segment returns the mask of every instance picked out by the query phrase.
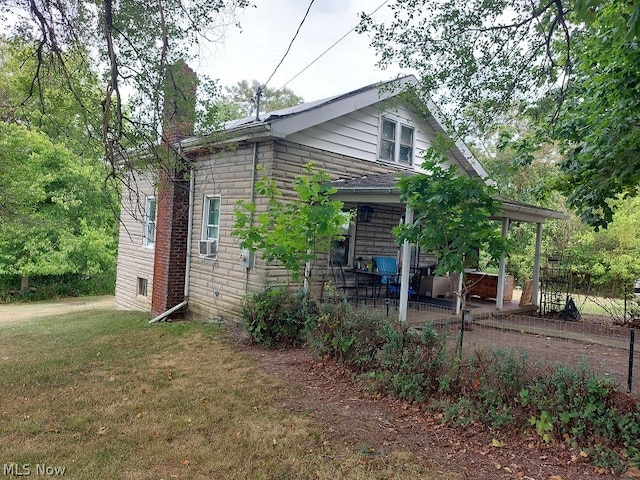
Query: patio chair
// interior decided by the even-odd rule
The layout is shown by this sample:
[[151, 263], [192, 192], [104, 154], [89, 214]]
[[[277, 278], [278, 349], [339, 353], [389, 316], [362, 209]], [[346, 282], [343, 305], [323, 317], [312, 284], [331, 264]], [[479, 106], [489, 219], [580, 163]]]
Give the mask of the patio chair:
[[[396, 259], [392, 257], [373, 257], [379, 274], [382, 274], [380, 281], [380, 284], [386, 287], [387, 295], [390, 293], [399, 298], [400, 290], [399, 272]], [[416, 290], [410, 285], [408, 291], [410, 297], [417, 294]]]
[[346, 276], [340, 262], [330, 262], [332, 273], [334, 279], [334, 283], [336, 290], [341, 292], [343, 296], [348, 297], [347, 292], [352, 291], [353, 293], [350, 298], [358, 295], [358, 287], [355, 283], [347, 282]]

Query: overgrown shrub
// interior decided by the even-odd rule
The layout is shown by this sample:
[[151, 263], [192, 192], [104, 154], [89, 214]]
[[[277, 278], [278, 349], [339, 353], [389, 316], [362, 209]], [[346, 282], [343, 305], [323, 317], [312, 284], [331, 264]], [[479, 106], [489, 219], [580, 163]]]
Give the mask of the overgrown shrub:
[[423, 401], [438, 389], [438, 379], [443, 373], [445, 361], [444, 337], [440, 336], [431, 327], [425, 327], [420, 331], [413, 330], [401, 325], [394, 319], [387, 317], [384, 312], [368, 309], [355, 309], [345, 301], [326, 302], [321, 305], [316, 327], [310, 330], [311, 344], [323, 355], [329, 355], [361, 372], [375, 390], [382, 391], [410, 401]]
[[377, 372], [380, 385], [383, 389], [399, 398], [411, 401], [422, 402], [438, 390], [440, 377], [444, 374], [446, 353], [444, 336], [438, 334], [432, 327], [425, 325], [418, 331], [396, 323], [383, 326], [381, 330], [383, 344], [380, 355], [379, 367]]
[[539, 434], [543, 430], [550, 434], [543, 439], [549, 440], [551, 436], [560, 439], [564, 439], [589, 451], [596, 462], [608, 467], [621, 467], [612, 463], [612, 451], [616, 451], [637, 465], [640, 461], [640, 415], [637, 404], [625, 411], [615, 404], [615, 399], [618, 394], [612, 381], [595, 376], [590, 370], [582, 365], [572, 369], [559, 365], [530, 380], [519, 396], [524, 407], [529, 409], [529, 424], [536, 427]]
[[[412, 402], [427, 402], [442, 413], [444, 421], [466, 426], [474, 422], [482, 422], [493, 428], [506, 428], [523, 431], [531, 430], [545, 441], [564, 441], [589, 453], [596, 465], [621, 471], [628, 465], [640, 466], [640, 412], [634, 399], [616, 391], [614, 383], [598, 377], [586, 367], [545, 366], [532, 364], [525, 353], [507, 349], [480, 349], [468, 358], [461, 358], [459, 352], [446, 349], [448, 338], [427, 324], [418, 330], [401, 324], [381, 310], [353, 307], [344, 300], [321, 303], [314, 314], [301, 316], [294, 331], [299, 332], [304, 324], [309, 343], [320, 355], [327, 355], [351, 367], [369, 388]], [[272, 314], [278, 312], [286, 297], [264, 292], [258, 302], [264, 312]], [[264, 319], [253, 332], [265, 336]], [[304, 311], [299, 302], [293, 312]], [[277, 321], [278, 330], [283, 328], [282, 320]], [[293, 315], [288, 312], [285, 318], [290, 319]]]
[[305, 341], [307, 326], [313, 315], [317, 315], [313, 305], [309, 303], [308, 295], [302, 291], [295, 291], [282, 287], [267, 287], [261, 291], [246, 297], [243, 305], [242, 314], [246, 328], [255, 342], [265, 347], [290, 346], [302, 345]]
[[526, 384], [527, 378], [527, 355], [523, 352], [519, 354], [513, 350], [491, 349], [484, 349], [476, 350], [474, 355], [470, 360], [467, 368], [466, 395], [472, 399], [478, 408], [478, 416], [480, 420], [495, 427], [512, 424], [518, 403], [519, 394]]
[[309, 331], [310, 344], [322, 355], [329, 355], [346, 364], [356, 368], [362, 372], [376, 368], [377, 362], [377, 353], [382, 346], [383, 340], [379, 332], [381, 326], [396, 322], [379, 311], [368, 309], [356, 309], [343, 299], [333, 302], [324, 302], [319, 307], [319, 313], [313, 326]]

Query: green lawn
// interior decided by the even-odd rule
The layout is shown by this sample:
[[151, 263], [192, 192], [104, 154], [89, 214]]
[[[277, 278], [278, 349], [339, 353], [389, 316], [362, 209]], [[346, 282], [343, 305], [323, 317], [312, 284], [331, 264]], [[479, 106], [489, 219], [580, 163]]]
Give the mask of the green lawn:
[[0, 464], [7, 479], [30, 469], [32, 476], [48, 468], [50, 473], [64, 471], [64, 478], [91, 479], [267, 479], [296, 478], [331, 479], [446, 478], [430, 472], [420, 460], [402, 451], [380, 456], [373, 461], [364, 461], [358, 449], [326, 444], [322, 429], [307, 418], [284, 413], [275, 401], [284, 388], [277, 380], [263, 373], [246, 355], [235, 350], [225, 339], [224, 331], [209, 325], [186, 323], [148, 324], [146, 315], [95, 310], [0, 326]]

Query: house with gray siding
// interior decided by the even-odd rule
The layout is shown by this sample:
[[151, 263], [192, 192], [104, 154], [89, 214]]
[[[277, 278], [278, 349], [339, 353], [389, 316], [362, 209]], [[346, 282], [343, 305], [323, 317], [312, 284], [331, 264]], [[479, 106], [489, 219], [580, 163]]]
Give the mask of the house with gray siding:
[[[352, 268], [359, 257], [371, 259], [374, 255], [399, 256], [390, 228], [412, 215], [399, 201], [399, 193], [394, 187], [397, 174], [420, 172], [423, 154], [443, 127], [434, 105], [406, 92], [418, 82], [412, 75], [380, 84], [370, 85], [348, 93], [228, 123], [223, 136], [176, 138], [171, 144], [181, 157], [189, 160], [189, 171], [141, 175], [136, 180], [137, 196], [123, 195], [116, 289], [117, 308], [149, 311], [154, 320], [176, 315], [202, 319], [239, 319], [243, 297], [270, 284], [284, 283], [287, 277], [283, 269], [262, 260], [259, 252], [243, 252], [239, 247], [239, 240], [231, 235], [238, 200], [262, 200], [255, 196], [254, 187], [258, 173], [273, 178], [284, 195], [292, 195], [293, 178], [303, 174], [305, 165], [311, 163], [330, 174], [338, 190], [336, 198], [343, 201], [347, 209], [368, 209], [372, 215], [365, 221], [349, 225], [342, 253], [344, 269]], [[559, 213], [538, 207], [506, 201], [503, 215], [495, 221], [530, 221], [538, 224], [538, 242], [546, 219], [562, 217]], [[460, 140], [450, 150], [449, 161], [467, 175], [489, 181], [486, 171]], [[321, 254], [314, 272], [315, 289], [331, 279], [327, 258]], [[405, 248], [400, 259], [407, 266], [412, 260], [410, 248]], [[408, 269], [404, 270], [402, 281], [408, 283]]]

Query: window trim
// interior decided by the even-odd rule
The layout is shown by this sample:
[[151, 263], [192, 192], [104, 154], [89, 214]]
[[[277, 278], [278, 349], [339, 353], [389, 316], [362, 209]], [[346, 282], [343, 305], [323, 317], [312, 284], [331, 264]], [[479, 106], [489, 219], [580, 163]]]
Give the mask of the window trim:
[[148, 297], [148, 279], [145, 277], [137, 277], [137, 281], [136, 294], [138, 296]]
[[[347, 248], [346, 257], [347, 262], [341, 266], [345, 267], [352, 267], [354, 259], [353, 256], [355, 252], [356, 225], [354, 221], [350, 221], [345, 237], [348, 237], [348, 241]], [[333, 246], [334, 242], [332, 242], [329, 254], [332, 261], [333, 259]], [[348, 214], [351, 210], [343, 210], [343, 214]]]
[[[221, 226], [221, 210], [222, 204], [221, 195], [217, 194], [205, 194], [203, 197], [202, 222], [198, 250], [198, 254], [201, 258], [216, 259], [219, 247], [220, 232]], [[209, 224], [210, 209], [212, 201], [217, 201], [218, 215], [217, 224]], [[215, 236], [209, 236], [209, 230], [212, 226], [216, 229], [217, 235]], [[203, 253], [203, 246], [204, 248], [206, 253]]]
[[[146, 196], [145, 203], [145, 209], [143, 225], [143, 247], [151, 249], [155, 248], [156, 239], [157, 231], [157, 219], [158, 211], [157, 196]], [[150, 219], [151, 201], [154, 205], [154, 216], [153, 220]], [[150, 225], [153, 225], [153, 235], [150, 239], [148, 235]]]
[[[219, 241], [220, 235], [221, 195], [217, 194], [204, 194], [203, 207], [202, 227], [201, 236], [201, 240], [205, 241], [208, 240], [214, 240]], [[211, 225], [217, 227], [217, 236], [213, 237], [208, 237], [208, 229], [210, 225], [208, 222], [209, 214], [210, 200], [217, 200], [219, 212], [218, 221], [217, 225], [212, 223]]]
[[[416, 136], [416, 128], [397, 116], [386, 114], [380, 115], [378, 147], [377, 157], [381, 161], [402, 165], [412, 166], [414, 164]], [[382, 155], [383, 150], [382, 146], [384, 141], [390, 141], [392, 140], [383, 138], [384, 125], [385, 121], [394, 124], [394, 133], [392, 158], [384, 158]], [[401, 143], [403, 129], [409, 129], [412, 133], [412, 144], [410, 145], [411, 151], [411, 158], [407, 161], [400, 160], [400, 152], [403, 146], [405, 147], [409, 147], [409, 145]]]

